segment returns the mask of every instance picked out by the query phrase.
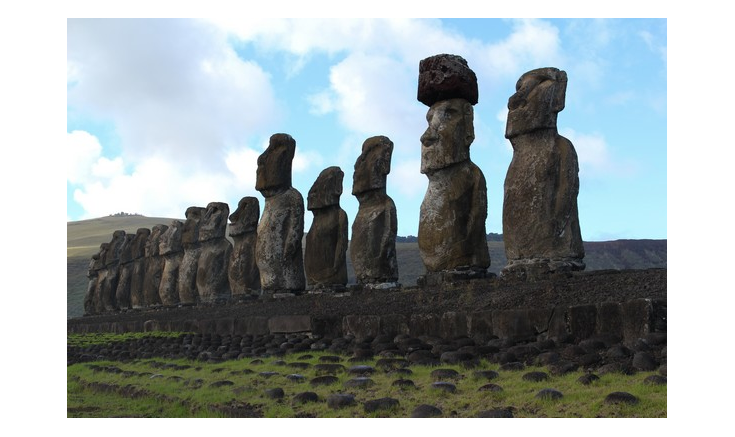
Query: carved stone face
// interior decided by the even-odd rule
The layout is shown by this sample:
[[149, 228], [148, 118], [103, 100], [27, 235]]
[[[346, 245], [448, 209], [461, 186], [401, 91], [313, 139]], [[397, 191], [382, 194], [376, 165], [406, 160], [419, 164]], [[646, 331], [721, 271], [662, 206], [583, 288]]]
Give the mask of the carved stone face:
[[508, 105], [509, 111], [507, 121], [505, 137], [510, 138], [541, 129], [557, 128], [557, 114], [564, 109], [567, 80], [566, 72], [553, 68], [542, 68], [527, 72], [520, 77], [516, 85], [516, 93], [509, 98]]
[[148, 238], [146, 245], [145, 251], [146, 257], [150, 257], [159, 255], [159, 250], [160, 240], [163, 233], [167, 230], [168, 226], [159, 224], [152, 227], [151, 232]]
[[386, 187], [386, 182], [387, 176], [390, 172], [390, 166], [393, 148], [393, 144], [391, 140], [384, 136], [375, 136], [367, 139], [364, 143], [362, 148], [362, 152], [355, 163], [353, 177], [353, 187], [352, 194], [357, 195], [364, 192], [372, 190]]
[[182, 235], [182, 244], [186, 245], [196, 243], [199, 241], [199, 230], [200, 222], [206, 210], [205, 208], [199, 207], [188, 207], [185, 214], [186, 218]]
[[199, 237], [199, 241], [206, 241], [225, 237], [227, 221], [229, 214], [229, 207], [226, 203], [220, 202], [211, 202], [208, 205], [200, 224]]
[[269, 197], [291, 187], [291, 182], [292, 162], [295, 152], [295, 141], [290, 135], [284, 134], [275, 134], [271, 136], [269, 145], [265, 152], [259, 156], [256, 174], [256, 184], [255, 188], [265, 196], [263, 197]]
[[257, 198], [248, 196], [249, 197], [244, 197], [239, 201], [237, 209], [230, 215], [229, 219], [231, 224], [229, 234], [233, 236], [256, 231], [258, 223], [260, 211], [259, 210], [259, 202]]
[[339, 204], [340, 197], [343, 191], [343, 182], [344, 172], [338, 167], [334, 166], [325, 169], [322, 171], [308, 193], [307, 202], [307, 210], [317, 209]]
[[184, 223], [178, 220], [173, 220], [167, 230], [163, 234], [160, 239], [159, 248], [159, 253], [163, 255], [180, 252], [183, 250], [181, 240]]
[[431, 106], [427, 114], [428, 127], [420, 139], [422, 144], [421, 153], [422, 158], [421, 165], [421, 173], [430, 173], [456, 163], [469, 160], [469, 148], [474, 139], [473, 114], [473, 107], [469, 102], [463, 99], [450, 99], [440, 101]]

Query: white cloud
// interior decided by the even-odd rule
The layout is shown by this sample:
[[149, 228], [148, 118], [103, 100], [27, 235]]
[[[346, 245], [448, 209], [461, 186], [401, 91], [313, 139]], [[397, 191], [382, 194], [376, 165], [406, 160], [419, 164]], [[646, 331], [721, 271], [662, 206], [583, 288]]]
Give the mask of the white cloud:
[[248, 148], [242, 148], [242, 149], [230, 152], [225, 159], [226, 166], [231, 173], [233, 177], [235, 185], [239, 190], [255, 193], [255, 189], [257, 165], [257, 160], [261, 152]]
[[422, 199], [428, 186], [428, 179], [425, 175], [420, 173], [421, 164], [420, 160], [414, 160], [402, 161], [392, 166], [390, 175], [391, 185], [400, 193], [410, 198]]
[[124, 166], [122, 158], [118, 157], [111, 160], [102, 156], [92, 167], [91, 174], [95, 177], [101, 179], [106, 179], [111, 180], [124, 175]]
[[571, 141], [577, 153], [580, 171], [580, 177], [591, 178], [599, 177], [605, 174], [615, 171], [618, 166], [613, 161], [605, 138], [599, 133], [586, 134], [577, 132], [572, 129], [564, 129], [559, 133]]
[[89, 182], [76, 189], [73, 197], [85, 211], [84, 218], [97, 217], [120, 211], [156, 216], [178, 218], [183, 217], [187, 206], [206, 206], [209, 202], [218, 201], [226, 202], [234, 208], [243, 194], [235, 176], [226, 173], [213, 175], [207, 172], [191, 173], [160, 157], [156, 156], [147, 159], [138, 164], [132, 173], [126, 174], [118, 172], [108, 178]]
[[292, 162], [292, 171], [295, 173], [301, 173], [313, 168], [321, 168], [324, 161], [323, 157], [317, 152], [313, 150], [304, 150], [297, 147], [295, 151], [294, 158]]
[[123, 160], [134, 165], [154, 153], [184, 162], [194, 169], [222, 170], [227, 149], [258, 133], [264, 132], [278, 115], [278, 108], [268, 74], [256, 63], [240, 59], [230, 45], [224, 33], [200, 22], [177, 20], [95, 20], [69, 19], [68, 24], [68, 80], [73, 79], [68, 91], [68, 103], [75, 113], [112, 121], [119, 136]]
[[73, 184], [83, 182], [87, 179], [88, 175], [94, 164], [99, 158], [102, 151], [102, 147], [96, 137], [85, 131], [76, 130], [67, 134], [66, 139], [67, 142], [65, 154], [67, 159], [67, 181]]

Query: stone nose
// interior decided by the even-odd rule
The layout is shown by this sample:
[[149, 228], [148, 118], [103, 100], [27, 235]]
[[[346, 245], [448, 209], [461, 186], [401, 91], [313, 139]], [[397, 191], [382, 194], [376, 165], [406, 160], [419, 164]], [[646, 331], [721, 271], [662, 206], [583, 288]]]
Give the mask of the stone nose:
[[422, 145], [426, 146], [430, 146], [438, 140], [438, 136], [435, 129], [432, 129], [430, 126], [422, 135], [420, 138]]

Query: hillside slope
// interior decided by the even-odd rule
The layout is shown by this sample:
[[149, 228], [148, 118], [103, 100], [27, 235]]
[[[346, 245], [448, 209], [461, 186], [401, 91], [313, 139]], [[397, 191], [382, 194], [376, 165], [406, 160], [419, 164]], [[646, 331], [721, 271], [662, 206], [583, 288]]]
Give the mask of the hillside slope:
[[[137, 216], [126, 216], [122, 217], [107, 217], [67, 223], [67, 317], [77, 317], [83, 315], [83, 301], [88, 283], [86, 275], [91, 256], [97, 252], [101, 243], [109, 242], [114, 230], [124, 230], [128, 233], [134, 233], [139, 228], [144, 227], [149, 228], [157, 224], [168, 224], [174, 219]], [[585, 242], [585, 261], [588, 270], [665, 268], [667, 261], [667, 240], [617, 240], [601, 242]], [[399, 269], [399, 281], [406, 286], [415, 285], [417, 277], [426, 273], [420, 257], [417, 243], [396, 243]], [[497, 274], [507, 262], [502, 241], [489, 241], [488, 245], [492, 264], [489, 271]], [[348, 255], [347, 259], [348, 279], [349, 283], [355, 283], [354, 270]]]

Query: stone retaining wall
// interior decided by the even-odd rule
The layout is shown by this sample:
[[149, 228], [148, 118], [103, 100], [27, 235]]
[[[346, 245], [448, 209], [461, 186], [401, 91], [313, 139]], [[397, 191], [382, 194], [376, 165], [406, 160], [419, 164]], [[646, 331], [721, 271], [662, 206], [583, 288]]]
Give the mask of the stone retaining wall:
[[315, 336], [333, 338], [352, 335], [359, 341], [381, 335], [394, 336], [405, 333], [413, 337], [430, 336], [450, 339], [467, 335], [480, 344], [494, 337], [521, 340], [530, 340], [544, 334], [549, 338], [570, 335], [579, 340], [599, 335], [610, 335], [623, 339], [623, 343], [630, 343], [647, 334], [657, 332], [667, 332], [666, 299], [637, 299], [620, 303], [607, 302], [594, 305], [582, 305], [549, 309], [519, 309], [465, 312], [453, 311], [440, 314], [394, 314], [380, 315], [358, 314], [339, 317], [303, 315], [251, 316], [195, 320], [175, 320], [167, 321], [154, 318], [144, 321], [76, 323], [68, 327], [69, 333], [110, 332], [114, 333], [164, 331], [227, 335], [255, 335], [301, 333], [309, 333]]

